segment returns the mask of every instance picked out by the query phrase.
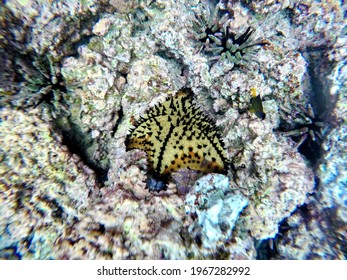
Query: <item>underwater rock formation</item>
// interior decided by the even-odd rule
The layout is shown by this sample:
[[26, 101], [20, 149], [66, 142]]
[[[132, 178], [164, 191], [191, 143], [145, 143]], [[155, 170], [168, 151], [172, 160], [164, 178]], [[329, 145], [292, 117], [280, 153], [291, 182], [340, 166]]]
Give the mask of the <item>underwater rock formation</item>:
[[238, 218], [239, 213], [246, 207], [248, 202], [246, 198], [239, 194], [232, 193], [230, 187], [228, 177], [221, 175], [207, 175], [196, 182], [186, 197], [185, 207], [186, 209], [186, 214], [192, 216], [194, 221], [189, 227], [188, 230], [193, 238], [200, 239], [201, 245], [206, 249], [215, 249], [219, 247], [223, 247], [226, 241], [231, 238], [233, 229]]
[[338, 212], [341, 212], [341, 208], [346, 208], [340, 205], [339, 210], [324, 208], [315, 198], [311, 198], [306, 201], [304, 206], [300, 208], [290, 217], [286, 221], [286, 227], [291, 229], [283, 232], [276, 240], [276, 249], [279, 257], [283, 259], [301, 259], [339, 260], [346, 258], [346, 244], [344, 234], [346, 231], [346, 224]]
[[[0, 258], [46, 259], [53, 258], [51, 251], [56, 241], [64, 235], [65, 230], [79, 219], [83, 212], [90, 207], [90, 198], [95, 197], [99, 187], [93, 171], [83, 164], [77, 156], [70, 153], [66, 147], [62, 145], [61, 137], [55, 133], [50, 125], [51, 120], [46, 111], [41, 112], [37, 109], [27, 113], [3, 107], [0, 111], [0, 155], [1, 159], [0, 172], [0, 189], [1, 199], [0, 211], [1, 215], [0, 230]], [[42, 113], [47, 116], [42, 118]]]
[[[145, 1], [91, 1], [78, 1], [6, 1], [0, 13], [3, 28], [0, 32], [0, 201], [0, 258], [50, 259], [253, 259], [261, 257], [259, 244], [272, 240], [272, 249], [266, 256], [279, 259], [346, 258], [346, 245], [342, 235], [346, 232], [345, 152], [346, 148], [346, 38], [342, 34], [346, 27], [343, 15], [347, 4], [327, 1], [307, 1], [303, 3], [267, 1], [218, 1], [191, 0]], [[126, 139], [130, 129], [152, 108], [164, 102], [182, 88], [192, 88], [192, 101], [215, 125], [224, 144], [225, 156], [232, 164], [223, 175], [212, 173], [205, 175], [185, 169], [173, 174], [167, 182], [167, 189], [152, 193], [145, 188], [150, 164], [145, 152], [138, 149], [126, 151]], [[219, 27], [206, 26], [206, 18], [199, 16], [206, 6], [214, 12]], [[217, 53], [207, 51], [209, 47], [225, 46], [229, 49], [228, 59], [211, 59]], [[246, 55], [236, 45], [252, 44], [263, 40], [267, 42]], [[263, 111], [259, 118], [253, 112], [254, 89]], [[306, 249], [308, 244], [316, 244], [311, 255]], [[226, 27], [230, 29], [226, 32], [215, 32]]]
[[280, 253], [284, 258], [301, 259], [346, 259], [347, 245], [345, 234], [347, 230], [347, 203], [346, 185], [347, 177], [346, 158], [347, 128], [346, 124], [347, 116], [347, 112], [345, 106], [346, 102], [347, 82], [347, 72], [346, 61], [347, 55], [342, 49], [341, 40], [331, 57], [335, 59], [343, 57], [344, 60], [338, 63], [329, 76], [329, 90], [332, 100], [336, 100], [335, 107], [332, 113], [335, 122], [334, 126], [326, 137], [322, 145], [323, 155], [317, 171], [319, 179], [319, 188], [312, 198], [305, 202], [305, 207], [287, 220], [293, 229], [279, 238], [279, 242], [278, 246]]

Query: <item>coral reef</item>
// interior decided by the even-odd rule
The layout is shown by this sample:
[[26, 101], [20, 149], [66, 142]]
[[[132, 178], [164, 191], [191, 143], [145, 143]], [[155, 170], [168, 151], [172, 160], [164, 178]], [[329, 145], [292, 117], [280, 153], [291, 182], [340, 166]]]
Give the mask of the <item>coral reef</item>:
[[11, 1], [1, 6], [1, 27], [0, 44], [1, 48], [0, 55], [3, 67], [0, 76], [1, 92], [0, 104], [11, 102], [12, 106], [19, 107], [35, 104], [45, 95], [52, 91], [52, 87], [58, 90], [61, 82], [58, 64], [64, 56], [75, 54], [77, 45], [92, 33], [88, 28], [95, 19], [96, 14], [104, 9], [104, 0], [97, 3], [89, 2], [72, 1], [67, 4], [63, 2], [29, 1]]
[[[346, 157], [346, 40], [345, 3], [330, 1], [227, 1], [184, 0], [152, 1], [36, 1], [7, 1], [1, 5], [0, 20], [0, 243], [0, 259], [254, 259], [259, 258], [294, 259], [341, 259], [346, 258]], [[146, 189], [149, 162], [145, 152], [137, 149], [126, 151], [126, 140], [130, 130], [149, 108], [154, 108], [183, 88], [192, 88], [192, 102], [215, 124], [225, 148], [226, 159], [233, 163], [224, 175], [213, 173], [206, 175], [185, 168], [173, 173], [165, 190], [153, 193]], [[262, 109], [258, 116], [254, 114], [254, 97]], [[157, 188], [162, 188], [159, 182], [150, 182]]]
[[[96, 195], [98, 187], [93, 170], [82, 164], [77, 156], [70, 154], [66, 147], [61, 145], [61, 137], [52, 131], [47, 111], [41, 112], [37, 109], [27, 113], [3, 107], [0, 111], [0, 154], [1, 158], [0, 173], [1, 204], [0, 209], [1, 216], [0, 227], [0, 241], [1, 259], [9, 251], [13, 251], [12, 258], [37, 259], [52, 258], [50, 251], [57, 239], [65, 235], [65, 230], [75, 222], [83, 212], [90, 207], [89, 198]], [[40, 113], [44, 113], [46, 117], [44, 119], [40, 117]]]
[[[319, 201], [313, 198], [312, 198], [307, 201], [305, 205], [297, 210], [291, 217], [286, 220], [286, 226], [291, 229], [283, 232], [281, 236], [276, 239], [276, 249], [279, 256], [284, 259], [330, 259], [345, 259], [347, 250], [344, 235], [346, 231], [346, 224], [339, 216], [338, 211], [331, 209], [329, 210], [321, 206]], [[334, 231], [330, 230], [334, 227]]]
[[[340, 44], [336, 49], [334, 57], [343, 55], [344, 60], [337, 64], [329, 77], [330, 81], [329, 90], [332, 99], [336, 101], [335, 107], [332, 114], [335, 118], [335, 127], [329, 132], [324, 141], [322, 146], [323, 152], [323, 156], [319, 165], [317, 173], [320, 181], [319, 187], [314, 197], [307, 201], [307, 210], [303, 213], [300, 211], [288, 220], [294, 229], [280, 239], [279, 248], [281, 255], [287, 258], [294, 258], [305, 259], [309, 258], [326, 259], [346, 259], [347, 253], [347, 244], [344, 236], [347, 230], [347, 220], [346, 187], [347, 173], [345, 161], [346, 157], [347, 130], [346, 123], [347, 115], [345, 107], [346, 101], [347, 82], [346, 53], [339, 51], [343, 48]], [[306, 244], [310, 244], [309, 248]]]
[[232, 193], [230, 187], [228, 178], [222, 175], [207, 175], [196, 182], [186, 197], [186, 213], [196, 221], [189, 225], [188, 230], [192, 237], [200, 240], [202, 246], [207, 249], [222, 247], [228, 239], [230, 239], [231, 235], [239, 214], [248, 203], [246, 198], [238, 194]]
[[119, 187], [114, 187], [100, 192], [101, 199], [96, 203], [85, 213], [84, 218], [73, 225], [69, 230], [69, 235], [63, 238], [59, 239], [54, 250], [55, 258], [64, 259], [91, 259], [184, 259], [186, 254], [186, 249], [180, 234], [182, 227], [182, 220], [184, 220], [184, 215], [182, 199], [174, 195], [165, 197], [157, 196], [147, 196], [146, 199], [139, 200], [134, 197], [129, 190], [126, 190]]

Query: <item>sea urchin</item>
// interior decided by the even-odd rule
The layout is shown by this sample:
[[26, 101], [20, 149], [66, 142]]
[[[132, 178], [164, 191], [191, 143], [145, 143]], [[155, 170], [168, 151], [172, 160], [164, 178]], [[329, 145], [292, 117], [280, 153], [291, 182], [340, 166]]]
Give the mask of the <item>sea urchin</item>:
[[221, 59], [227, 59], [235, 65], [243, 65], [250, 60], [247, 56], [255, 51], [255, 47], [263, 46], [269, 44], [268, 40], [263, 40], [255, 42], [250, 42], [250, 38], [254, 31], [250, 26], [241, 35], [237, 36], [235, 32], [232, 31], [230, 17], [229, 13], [225, 13], [223, 16], [219, 16], [221, 9], [219, 3], [214, 9], [207, 5], [198, 5], [194, 11], [193, 26], [193, 36], [197, 43], [196, 44], [199, 51], [203, 51], [209, 55], [209, 61], [215, 61]]

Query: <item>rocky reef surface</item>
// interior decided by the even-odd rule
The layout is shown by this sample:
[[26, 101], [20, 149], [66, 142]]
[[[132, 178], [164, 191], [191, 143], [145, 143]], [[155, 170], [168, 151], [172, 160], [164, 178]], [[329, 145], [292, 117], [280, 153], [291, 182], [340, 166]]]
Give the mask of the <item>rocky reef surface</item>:
[[[347, 255], [345, 236], [347, 231], [346, 148], [347, 97], [346, 3], [330, 1], [250, 1], [148, 0], [58, 1], [15, 1], [0, 3], [0, 259], [345, 259]], [[139, 150], [126, 151], [125, 140], [129, 130], [149, 108], [163, 101], [184, 87], [192, 89], [194, 101], [215, 124], [222, 136], [227, 156], [233, 164], [227, 174], [201, 174], [182, 169], [174, 174], [166, 190], [150, 193], [146, 187], [147, 162], [145, 153]], [[256, 92], [262, 106], [263, 119], [252, 108], [252, 92]]]

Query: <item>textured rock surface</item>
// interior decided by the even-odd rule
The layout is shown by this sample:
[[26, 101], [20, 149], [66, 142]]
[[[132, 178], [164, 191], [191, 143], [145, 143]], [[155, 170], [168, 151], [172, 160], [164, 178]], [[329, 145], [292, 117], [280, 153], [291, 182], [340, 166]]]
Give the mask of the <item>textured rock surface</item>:
[[228, 178], [222, 175], [208, 175], [197, 181], [190, 191], [186, 198], [186, 213], [192, 217], [195, 217], [195, 222], [190, 225], [188, 230], [193, 237], [201, 239], [202, 246], [208, 249], [220, 247], [231, 237], [233, 229], [240, 213], [247, 204], [247, 199], [238, 194], [232, 193], [231, 192]]
[[346, 56], [345, 48], [340, 45], [345, 40], [342, 38], [337, 42], [337, 46], [329, 59], [339, 61], [329, 75], [323, 73], [321, 74], [327, 76], [327, 90], [332, 100], [336, 101], [332, 114], [334, 118], [334, 126], [327, 135], [322, 145], [323, 154], [317, 171], [317, 175], [319, 179], [319, 185], [315, 193], [305, 201], [304, 206], [300, 208], [289, 218], [285, 222], [286, 224], [285, 229], [277, 239], [277, 245], [278, 253], [277, 257], [289, 259], [346, 259], [347, 245], [344, 237], [347, 231], [347, 214], [346, 183], [347, 179], [346, 160], [346, 145], [347, 141], [346, 134], [347, 130], [346, 123], [347, 115], [345, 106], [346, 102], [347, 79]]
[[66, 230], [90, 207], [90, 198], [95, 197], [98, 187], [93, 171], [83, 164], [77, 156], [70, 153], [61, 143], [61, 138], [52, 131], [49, 118], [42, 119], [38, 110], [33, 110], [29, 113], [3, 108], [0, 112], [0, 155], [1, 159], [0, 172], [1, 203], [0, 238], [1, 258], [47, 259], [52, 258], [51, 251], [56, 241], [66, 234]]
[[[215, 59], [200, 48], [197, 39], [202, 29], [195, 24], [207, 6], [212, 12], [216, 7], [208, 1], [191, 0], [165, 1], [92, 1], [53, 2], [49, 1], [7, 1], [0, 11], [0, 160], [0, 258], [49, 259], [251, 259], [260, 258], [259, 245], [271, 241], [271, 257], [297, 259], [317, 258], [338, 259], [346, 258], [346, 156], [346, 43], [344, 14], [347, 4], [329, 1], [307, 1], [303, 4], [292, 1], [220, 1], [220, 14], [230, 14], [227, 22], [238, 38], [250, 25], [254, 30], [248, 42], [258, 42], [265, 39], [269, 42], [247, 56], [238, 57], [239, 66], [224, 59]], [[184, 170], [176, 174], [166, 190], [159, 193], [151, 193], [145, 188], [147, 166], [146, 155], [138, 150], [126, 152], [124, 143], [128, 130], [148, 109], [183, 87], [190, 87], [194, 93], [193, 99], [216, 124], [222, 135], [228, 157], [234, 165], [226, 176], [211, 174], [204, 176]], [[248, 110], [253, 89], [260, 95], [266, 118], [262, 120]]]
[[325, 208], [314, 198], [307, 201], [306, 202], [305, 206], [296, 211], [291, 217], [286, 220], [287, 224], [290, 229], [277, 239], [276, 245], [280, 258], [287, 259], [326, 259], [330, 260], [339, 259], [345, 259], [346, 251], [346, 244], [344, 236], [346, 231], [346, 224], [338, 213], [339, 210]]

